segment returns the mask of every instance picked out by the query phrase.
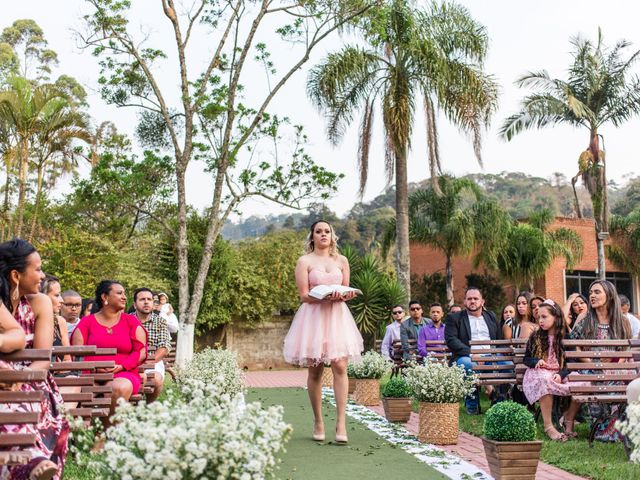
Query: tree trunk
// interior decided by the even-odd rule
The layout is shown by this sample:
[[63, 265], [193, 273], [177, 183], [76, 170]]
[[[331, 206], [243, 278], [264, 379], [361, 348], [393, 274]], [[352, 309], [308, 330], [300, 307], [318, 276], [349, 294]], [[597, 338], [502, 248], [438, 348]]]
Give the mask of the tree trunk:
[[28, 238], [28, 240], [31, 244], [35, 235], [36, 225], [39, 208], [41, 200], [42, 191], [42, 187], [44, 172], [44, 165], [38, 165], [37, 178], [37, 187], [34, 206], [31, 222], [30, 232]]
[[17, 221], [13, 233], [15, 237], [21, 237], [24, 217], [24, 210], [26, 201], [26, 197], [28, 173], [28, 140], [24, 139], [21, 143], [20, 154], [19, 192], [17, 210]]
[[405, 289], [406, 303], [408, 303], [411, 292], [410, 285], [410, 253], [409, 230], [408, 195], [407, 162], [406, 164], [406, 149], [401, 147], [395, 152], [396, 190], [396, 265], [399, 284]]
[[195, 325], [186, 323], [181, 321], [177, 339], [176, 360], [177, 366], [182, 368], [193, 358], [194, 344], [194, 337]]
[[7, 164], [6, 173], [5, 188], [3, 206], [3, 212], [2, 216], [3, 220], [3, 223], [0, 229], [0, 241], [4, 242], [9, 236], [9, 226], [10, 222], [9, 207], [9, 199], [10, 197], [9, 192], [11, 185], [11, 171], [9, 166]]
[[580, 176], [579, 172], [575, 177], [573, 177], [571, 181], [574, 198], [574, 209], [578, 218], [581, 219], [583, 218], [580, 205], [579, 200], [576, 189], [576, 183]]
[[605, 159], [600, 154], [598, 130], [592, 127], [591, 131], [589, 148], [594, 162], [594, 170], [596, 186], [595, 191], [592, 195], [596, 233], [597, 254], [598, 262], [598, 278], [604, 280], [606, 276], [604, 241], [608, 236], [608, 202], [605, 163]]
[[452, 267], [452, 259], [450, 254], [447, 254], [446, 259], [446, 290], [447, 304], [450, 308], [454, 303], [454, 291]]

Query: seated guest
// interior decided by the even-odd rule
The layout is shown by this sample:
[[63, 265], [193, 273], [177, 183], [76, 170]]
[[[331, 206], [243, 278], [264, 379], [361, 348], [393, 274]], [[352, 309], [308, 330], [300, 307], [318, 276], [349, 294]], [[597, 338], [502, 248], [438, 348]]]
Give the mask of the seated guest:
[[505, 322], [503, 329], [503, 338], [508, 339], [528, 339], [531, 335], [538, 327], [534, 319], [532, 309], [530, 303], [533, 296], [528, 292], [523, 291], [519, 293], [516, 299], [515, 314], [511, 321]]
[[563, 307], [563, 312], [565, 315], [565, 321], [566, 321], [570, 332], [575, 326], [575, 325], [585, 317], [588, 310], [588, 301], [586, 297], [579, 293], [572, 293], [567, 299]]
[[553, 396], [571, 396], [569, 386], [565, 379], [568, 373], [565, 367], [565, 360], [562, 342], [568, 332], [566, 326], [562, 309], [551, 300], [545, 300], [539, 307], [539, 329], [532, 334], [528, 341], [523, 362], [528, 368], [525, 372], [523, 380], [523, 391], [530, 404], [539, 403], [544, 423], [544, 431], [551, 440], [564, 441], [577, 435], [573, 431], [574, 419], [581, 405], [573, 400], [564, 416], [566, 428], [564, 433], [559, 432], [554, 426], [552, 418]]
[[165, 369], [163, 358], [168, 354], [171, 349], [171, 337], [165, 320], [153, 310], [153, 293], [149, 288], [143, 287], [134, 290], [134, 299], [135, 315], [146, 330], [148, 335], [147, 350], [154, 355], [149, 360], [154, 363], [154, 368], [146, 371], [154, 373], [154, 392], [147, 396], [147, 402], [153, 402], [160, 394], [164, 385]]
[[400, 305], [394, 305], [391, 310], [392, 322], [386, 328], [381, 347], [381, 353], [386, 359], [392, 360], [393, 356], [393, 343], [400, 340], [400, 336], [401, 324], [404, 318], [404, 308]]
[[[51, 300], [40, 292], [40, 284], [44, 277], [40, 256], [32, 245], [22, 239], [16, 239], [0, 244], [0, 300], [21, 327], [26, 337], [26, 349], [51, 349], [54, 335], [54, 318]], [[40, 479], [61, 478], [67, 451], [69, 427], [61, 409], [63, 401], [56, 385], [52, 374], [48, 371], [47, 380], [20, 384], [20, 391], [27, 393], [40, 391], [45, 393], [39, 405], [23, 404], [24, 412], [34, 407], [41, 413], [37, 424], [20, 426], [21, 433], [30, 433], [35, 435], [36, 439], [35, 445], [28, 450], [33, 456], [26, 465], [15, 465], [0, 467], [0, 478], [11, 478]], [[50, 360], [16, 364], [17, 368], [49, 371]], [[0, 429], [1, 433], [16, 433], [16, 425], [1, 424]], [[10, 410], [16, 406], [1, 406]]]
[[113, 356], [87, 356], [83, 358], [88, 361], [96, 360], [105, 361], [112, 360], [116, 363], [114, 369], [104, 370], [114, 374], [111, 410], [112, 414], [120, 397], [128, 401], [132, 394], [138, 394], [141, 384], [141, 378], [138, 372], [138, 367], [146, 358], [146, 352], [147, 334], [137, 318], [124, 312], [126, 305], [125, 289], [119, 282], [111, 280], [102, 280], [96, 289], [95, 305], [97, 312], [81, 319], [72, 336], [72, 345], [94, 345], [100, 348], [117, 348], [117, 353]]
[[[452, 360], [458, 365], [462, 365], [468, 372], [472, 371], [473, 364], [470, 357], [470, 340], [497, 340], [502, 338], [502, 333], [494, 313], [483, 308], [484, 300], [479, 289], [475, 287], [470, 287], [466, 290], [464, 303], [466, 310], [448, 315], [445, 322], [445, 338], [447, 346], [452, 354]], [[466, 410], [471, 415], [478, 414], [479, 404], [479, 393], [476, 389], [475, 393], [465, 398]], [[487, 393], [492, 393], [493, 389], [489, 388]]]
[[92, 298], [83, 298], [81, 304], [82, 304], [80, 318], [84, 318], [86, 316], [90, 315], [92, 312], [94, 303], [94, 299]]
[[429, 315], [431, 321], [424, 327], [420, 331], [418, 339], [418, 352], [421, 357], [426, 357], [430, 350], [432, 350], [436, 347], [426, 345], [426, 341], [444, 341], [444, 326], [442, 322], [444, 315], [442, 307], [440, 303], [433, 303], [430, 307], [430, 311]]
[[626, 318], [629, 322], [631, 329], [631, 338], [637, 339], [640, 332], [640, 320], [631, 313], [630, 312], [630, 301], [628, 297], [624, 295], [620, 294], [619, 296], [622, 312]]
[[66, 290], [61, 294], [62, 298], [62, 302], [60, 312], [66, 323], [66, 327], [70, 337], [83, 315], [84, 304], [80, 295], [73, 290]]
[[512, 330], [513, 320], [515, 316], [515, 308], [513, 304], [509, 304], [504, 307], [500, 324], [500, 326], [503, 332], [503, 339], [512, 339]]
[[420, 330], [427, 324], [427, 319], [423, 317], [423, 310], [420, 303], [416, 300], [411, 300], [409, 304], [410, 317], [403, 321], [401, 325], [400, 334], [403, 352], [403, 358], [406, 360], [410, 360], [412, 356], [409, 345], [410, 340], [417, 342]]
[[529, 303], [532, 314], [533, 320], [533, 321], [537, 326], [538, 320], [538, 315], [539, 317], [538, 309], [539, 305], [544, 302], [544, 298], [540, 296], [531, 296], [530, 299]]
[[448, 312], [449, 313], [455, 313], [459, 312], [463, 310], [461, 306], [457, 304], [453, 304], [449, 307]]
[[177, 333], [179, 329], [179, 322], [177, 317], [174, 312], [173, 306], [168, 302], [168, 295], [163, 292], [159, 292], [157, 295], [160, 307], [160, 315], [166, 322], [168, 327], [171, 334]]

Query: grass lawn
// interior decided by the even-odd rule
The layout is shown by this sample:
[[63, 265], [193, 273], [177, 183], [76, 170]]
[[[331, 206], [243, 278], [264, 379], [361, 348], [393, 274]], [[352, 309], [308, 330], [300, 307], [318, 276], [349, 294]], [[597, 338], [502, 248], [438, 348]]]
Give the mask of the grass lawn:
[[276, 475], [278, 479], [322, 480], [365, 479], [417, 479], [426, 480], [447, 478], [409, 454], [383, 440], [374, 433], [359, 423], [347, 417], [348, 425], [349, 444], [345, 446], [333, 443], [333, 429], [335, 425], [335, 409], [325, 403], [325, 424], [327, 432], [327, 442], [318, 443], [311, 440], [311, 436], [313, 424], [311, 411], [306, 390], [299, 388], [288, 388], [270, 389], [249, 389], [246, 401], [260, 401], [266, 406], [273, 404], [284, 405], [284, 420], [293, 426], [293, 434], [286, 446], [286, 452], [282, 456], [282, 463]]
[[[621, 442], [613, 443], [594, 442], [592, 449], [588, 447], [588, 426], [584, 423], [576, 426], [578, 439], [562, 443], [549, 440], [544, 433], [542, 420], [540, 416], [537, 438], [544, 441], [541, 456], [542, 461], [577, 475], [597, 480], [640, 479], [640, 466], [629, 462]], [[460, 430], [479, 436], [482, 435], [484, 415], [469, 416], [466, 412], [462, 401], [460, 408]], [[489, 400], [483, 394], [481, 399], [482, 411], [486, 412], [490, 406]]]

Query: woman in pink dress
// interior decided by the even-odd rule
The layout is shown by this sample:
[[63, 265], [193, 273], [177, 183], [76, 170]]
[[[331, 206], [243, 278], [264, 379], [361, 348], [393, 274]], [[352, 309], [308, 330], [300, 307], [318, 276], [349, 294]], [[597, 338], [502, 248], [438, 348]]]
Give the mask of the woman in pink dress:
[[[22, 239], [15, 239], [0, 245], [0, 298], [25, 333], [26, 339], [25, 348], [42, 349], [51, 349], [54, 336], [54, 318], [51, 300], [45, 295], [39, 292], [40, 283], [44, 277], [39, 254], [32, 245]], [[68, 443], [69, 426], [61, 410], [63, 401], [52, 375], [49, 371], [46, 381], [21, 384], [20, 389], [25, 392], [40, 391], [45, 393], [43, 400], [38, 404], [0, 404], [0, 410], [11, 411], [40, 411], [40, 421], [35, 425], [0, 425], [0, 432], [15, 432], [15, 427], [19, 428], [20, 432], [35, 434], [36, 438], [35, 445], [27, 450], [31, 453], [31, 459], [27, 465], [6, 466], [0, 469], [0, 478], [13, 480], [32, 479], [46, 480], [62, 478]], [[49, 370], [50, 361], [36, 361], [29, 364], [11, 363], [12, 368]]]
[[347, 443], [346, 422], [346, 406], [348, 395], [348, 383], [346, 368], [349, 360], [358, 360], [363, 349], [363, 339], [345, 302], [353, 298], [355, 294], [351, 292], [341, 295], [336, 292], [321, 301], [309, 296], [310, 289], [317, 285], [349, 285], [350, 275], [348, 260], [337, 252], [337, 238], [331, 225], [324, 221], [317, 221], [311, 226], [306, 245], [306, 254], [298, 259], [295, 271], [296, 282], [302, 303], [295, 316], [289, 331], [284, 341], [284, 357], [287, 362], [308, 368], [308, 392], [314, 416], [313, 440], [324, 441], [325, 437], [322, 412], [321, 381], [324, 364], [329, 362], [332, 369], [337, 412], [335, 440], [340, 443]]
[[81, 319], [72, 335], [72, 345], [94, 345], [100, 348], [117, 348], [117, 353], [113, 356], [87, 356], [84, 360], [111, 360], [115, 361], [115, 368], [103, 370], [114, 374], [114, 379], [111, 383], [113, 389], [112, 394], [111, 414], [115, 409], [118, 399], [123, 398], [128, 401], [131, 395], [139, 393], [141, 378], [137, 367], [146, 359], [147, 347], [147, 334], [137, 318], [124, 312], [126, 305], [126, 297], [124, 288], [119, 282], [110, 280], [103, 280], [96, 289], [95, 305], [99, 311]]

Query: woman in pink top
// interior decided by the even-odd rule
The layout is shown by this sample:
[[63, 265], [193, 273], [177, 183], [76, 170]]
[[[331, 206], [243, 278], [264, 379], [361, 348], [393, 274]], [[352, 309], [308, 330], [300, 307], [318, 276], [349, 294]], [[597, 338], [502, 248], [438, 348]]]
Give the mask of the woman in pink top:
[[94, 345], [100, 348], [117, 348], [117, 353], [113, 356], [87, 356], [84, 360], [115, 360], [115, 365], [114, 369], [102, 370], [114, 374], [111, 410], [113, 414], [118, 398], [123, 398], [128, 401], [131, 395], [138, 393], [141, 383], [141, 378], [138, 372], [138, 366], [146, 359], [147, 349], [147, 334], [137, 318], [124, 312], [126, 305], [126, 297], [124, 288], [120, 283], [110, 280], [103, 280], [96, 289], [95, 306], [99, 311], [81, 319], [72, 336], [72, 345]]

